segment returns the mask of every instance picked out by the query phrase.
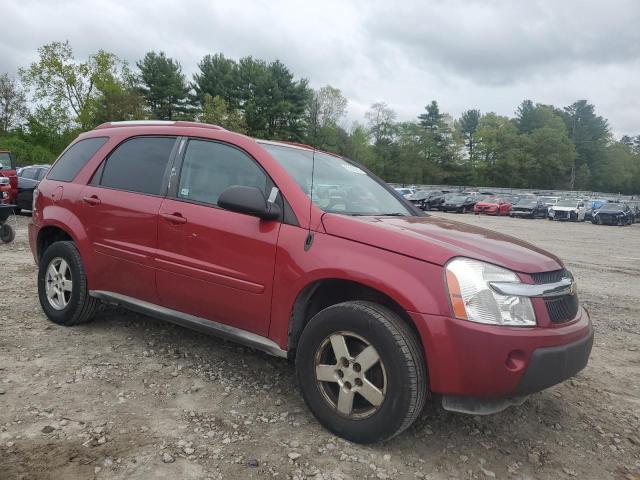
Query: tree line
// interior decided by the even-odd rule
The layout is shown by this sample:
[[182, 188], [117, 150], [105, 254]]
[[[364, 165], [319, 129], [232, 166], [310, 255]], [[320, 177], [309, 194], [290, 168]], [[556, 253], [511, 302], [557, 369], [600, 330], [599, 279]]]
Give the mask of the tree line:
[[19, 69], [18, 79], [0, 73], [0, 148], [13, 151], [21, 164], [50, 163], [78, 133], [108, 121], [151, 119], [172, 120], [193, 120], [216, 124], [253, 137], [301, 142], [346, 156], [365, 165], [387, 181], [410, 184], [451, 184], [550, 189], [568, 189], [631, 193], [640, 193], [640, 135], [614, 138], [606, 119], [597, 114], [594, 106], [583, 99], [563, 108], [524, 100], [511, 118], [470, 108], [457, 119], [442, 111], [436, 101], [430, 101], [414, 121], [398, 121], [396, 112], [384, 102], [373, 103], [362, 121], [346, 126], [347, 100], [339, 89], [328, 85], [314, 91], [306, 78], [298, 78], [280, 61], [269, 62], [249, 56], [236, 60], [219, 53], [204, 56], [198, 64], [196, 72], [190, 79], [183, 73], [181, 63], [162, 52], [149, 52], [132, 67], [112, 53], [100, 50], [82, 61], [76, 58], [69, 42], [53, 42], [38, 48], [38, 61]]

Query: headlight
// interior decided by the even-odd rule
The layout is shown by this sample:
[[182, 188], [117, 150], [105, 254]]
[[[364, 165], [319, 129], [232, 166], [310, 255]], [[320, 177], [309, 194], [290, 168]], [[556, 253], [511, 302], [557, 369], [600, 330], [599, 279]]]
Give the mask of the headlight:
[[515, 272], [487, 263], [467, 258], [455, 258], [445, 266], [447, 286], [454, 317], [484, 324], [511, 326], [536, 326], [535, 314], [529, 297], [509, 296], [501, 295], [494, 291], [488, 283], [493, 282], [504, 282], [521, 283]]

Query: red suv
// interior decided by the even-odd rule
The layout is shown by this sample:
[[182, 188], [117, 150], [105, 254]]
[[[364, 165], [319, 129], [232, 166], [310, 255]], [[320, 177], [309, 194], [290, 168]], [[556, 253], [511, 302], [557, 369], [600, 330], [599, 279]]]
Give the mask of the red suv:
[[29, 232], [30, 246], [39, 265], [38, 292], [42, 308], [51, 321], [67, 326], [89, 321], [101, 300], [202, 331], [225, 337], [281, 357], [294, 359], [302, 395], [316, 418], [331, 431], [357, 443], [386, 440], [408, 428], [418, 416], [430, 391], [439, 396], [445, 409], [476, 414], [497, 412], [535, 392], [567, 379], [586, 366], [594, 336], [588, 313], [578, 304], [575, 281], [557, 257], [524, 242], [483, 229], [425, 215], [364, 168], [348, 160], [303, 145], [257, 140], [210, 125], [179, 122], [111, 122], [79, 136], [63, 153], [37, 189]]
[[11, 152], [4, 150], [0, 150], [0, 204], [14, 204], [17, 194], [17, 181], [15, 159], [11, 153]]

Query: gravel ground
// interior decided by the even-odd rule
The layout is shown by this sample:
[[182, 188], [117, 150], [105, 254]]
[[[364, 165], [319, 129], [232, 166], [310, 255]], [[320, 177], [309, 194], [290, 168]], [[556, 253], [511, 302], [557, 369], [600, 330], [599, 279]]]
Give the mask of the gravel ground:
[[597, 336], [589, 366], [575, 378], [531, 397], [523, 405], [486, 418], [449, 413], [430, 402], [416, 426], [386, 444], [361, 446], [338, 439], [321, 428], [305, 407], [295, 385], [293, 367], [285, 361], [160, 321], [120, 310], [105, 310], [93, 323], [68, 329], [46, 321], [36, 295], [36, 270], [26, 239], [27, 216], [17, 218], [17, 242], [0, 248], [0, 479], [208, 479], [236, 478], [319, 479], [401, 478], [406, 479], [476, 479], [491, 478], [554, 479], [571, 478], [639, 480], [640, 468], [640, 223], [629, 227], [600, 227], [587, 223], [576, 224], [459, 215], [454, 218], [523, 238], [562, 256], [578, 280], [581, 298], [591, 313]]

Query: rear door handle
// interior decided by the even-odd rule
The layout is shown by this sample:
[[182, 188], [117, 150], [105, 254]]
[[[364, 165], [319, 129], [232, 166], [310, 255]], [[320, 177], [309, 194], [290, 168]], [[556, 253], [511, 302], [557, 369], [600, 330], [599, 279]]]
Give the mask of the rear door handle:
[[177, 212], [171, 214], [169, 213], [160, 213], [161, 217], [170, 222], [176, 224], [183, 224], [187, 222], [187, 219]]
[[94, 206], [100, 205], [101, 201], [96, 195], [91, 195], [93, 196], [89, 196], [83, 197], [83, 201], [88, 204]]

